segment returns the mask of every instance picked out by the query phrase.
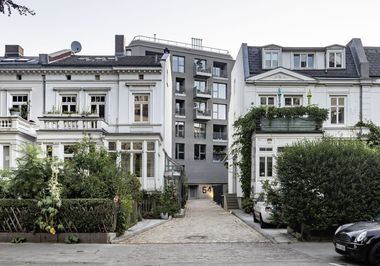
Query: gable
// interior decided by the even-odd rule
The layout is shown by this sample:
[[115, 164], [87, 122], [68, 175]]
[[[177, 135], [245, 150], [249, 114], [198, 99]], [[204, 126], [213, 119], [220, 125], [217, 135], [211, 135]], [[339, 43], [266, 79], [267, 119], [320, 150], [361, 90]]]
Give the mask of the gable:
[[280, 67], [254, 76], [249, 77], [246, 81], [249, 82], [249, 81], [256, 82], [284, 82], [282, 81], [289, 82], [313, 82], [316, 80], [312, 78], [295, 72], [287, 69], [283, 68]]

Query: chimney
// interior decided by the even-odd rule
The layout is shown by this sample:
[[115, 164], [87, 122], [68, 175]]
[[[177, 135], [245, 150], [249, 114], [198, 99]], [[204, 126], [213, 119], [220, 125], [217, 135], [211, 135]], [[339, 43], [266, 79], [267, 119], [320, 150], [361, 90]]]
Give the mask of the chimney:
[[125, 40], [124, 35], [115, 35], [115, 56], [124, 56], [126, 55], [125, 48]]
[[42, 64], [48, 64], [49, 62], [49, 58], [48, 54], [39, 54], [39, 63]]
[[24, 49], [19, 45], [5, 45], [5, 57], [23, 57], [24, 55]]

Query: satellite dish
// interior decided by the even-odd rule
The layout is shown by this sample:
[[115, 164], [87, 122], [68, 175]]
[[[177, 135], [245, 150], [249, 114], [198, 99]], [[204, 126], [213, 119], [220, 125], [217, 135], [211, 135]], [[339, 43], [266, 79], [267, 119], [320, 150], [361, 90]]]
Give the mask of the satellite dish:
[[77, 53], [79, 53], [80, 52], [82, 48], [81, 44], [77, 41], [73, 41], [71, 44], [71, 48], [72, 52]]

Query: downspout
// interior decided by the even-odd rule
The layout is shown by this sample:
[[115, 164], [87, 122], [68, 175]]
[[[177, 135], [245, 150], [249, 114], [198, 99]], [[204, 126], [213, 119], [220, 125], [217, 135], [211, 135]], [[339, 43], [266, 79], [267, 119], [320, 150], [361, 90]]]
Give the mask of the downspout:
[[44, 73], [42, 76], [43, 93], [43, 113], [46, 113], [46, 76]]
[[[363, 120], [363, 85], [361, 84], [360, 83], [359, 100], [359, 123], [362, 124]], [[362, 126], [360, 126], [359, 129], [359, 138], [361, 138], [362, 134]]]

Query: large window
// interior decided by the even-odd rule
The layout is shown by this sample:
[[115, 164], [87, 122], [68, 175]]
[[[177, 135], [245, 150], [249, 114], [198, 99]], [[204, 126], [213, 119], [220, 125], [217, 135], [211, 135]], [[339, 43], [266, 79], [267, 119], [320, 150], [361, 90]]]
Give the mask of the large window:
[[77, 111], [77, 96], [75, 95], [62, 95], [61, 98], [61, 103], [62, 113], [76, 113]]
[[285, 95], [284, 98], [285, 102], [285, 106], [291, 107], [292, 106], [301, 106], [302, 104], [302, 98], [304, 97], [297, 95], [299, 96], [289, 95]]
[[96, 95], [92, 96], [91, 97], [91, 113], [99, 115], [100, 118], [104, 118], [105, 116], [105, 97], [104, 95], [100, 95], [94, 96]]
[[195, 144], [194, 147], [194, 160], [205, 160], [206, 158], [206, 145], [204, 144]]
[[180, 94], [185, 94], [185, 79], [181, 78], [176, 78], [175, 93]]
[[219, 119], [224, 120], [226, 119], [227, 111], [227, 105], [223, 104], [213, 104], [213, 119]]
[[172, 61], [172, 68], [174, 72], [184, 73], [185, 65], [185, 58], [181, 56], [173, 56]]
[[74, 146], [70, 144], [71, 145], [66, 145], [62, 146], [64, 147], [64, 153], [63, 158], [64, 156], [64, 161], [68, 161], [73, 159], [72, 158], [74, 155]]
[[259, 157], [259, 176], [262, 177], [272, 177], [273, 173], [273, 158], [270, 156], [262, 156], [264, 157]]
[[264, 68], [275, 68], [279, 66], [279, 51], [265, 51], [264, 54]]
[[15, 108], [19, 109], [20, 113], [20, 115], [23, 119], [28, 120], [28, 99], [28, 95], [13, 95], [12, 98], [12, 107]]
[[206, 137], [206, 124], [204, 123], [194, 123], [194, 137], [196, 138], [200, 138], [205, 139]]
[[213, 98], [224, 99], [226, 99], [226, 84], [220, 83], [213, 83]]
[[142, 158], [143, 146], [141, 141], [132, 142], [122, 142], [121, 145], [121, 165], [123, 169], [127, 172], [129, 172], [134, 173], [137, 177], [141, 177], [142, 175]]
[[259, 96], [260, 101], [260, 105], [265, 106], [274, 106], [275, 104], [275, 96], [273, 95], [266, 95], [264, 96]]
[[155, 175], [155, 170], [154, 172], [155, 166], [155, 143], [153, 142], [147, 142], [147, 177], [154, 177]]
[[175, 102], [175, 115], [180, 116], [185, 116], [185, 100], [180, 100], [176, 99]]
[[201, 92], [205, 93], [206, 91], [206, 81], [202, 81], [196, 80], [194, 82], [194, 87], [196, 87], [197, 91], [197, 92]]
[[314, 68], [314, 54], [302, 53], [298, 53], [293, 55], [293, 59], [294, 67], [295, 69], [302, 68]]
[[181, 159], [181, 160], [185, 159], [185, 144], [181, 143], [176, 143], [175, 148], [175, 159]]
[[10, 146], [6, 145], [4, 145], [3, 147], [2, 145], [3, 151], [3, 169], [8, 169], [10, 166]]
[[328, 51], [328, 56], [329, 68], [342, 68], [343, 64], [343, 55], [341, 51], [337, 52], [330, 51], [329, 53]]
[[176, 121], [175, 124], [175, 136], [177, 137], [181, 137], [181, 138], [185, 137], [185, 122], [181, 121]]
[[226, 146], [213, 145], [213, 162], [223, 162], [226, 156]]
[[331, 97], [330, 98], [330, 108], [331, 124], [336, 124], [336, 125], [345, 123], [345, 97], [339, 96], [333, 96]]
[[149, 120], [149, 94], [134, 94], [134, 122], [148, 122]]

